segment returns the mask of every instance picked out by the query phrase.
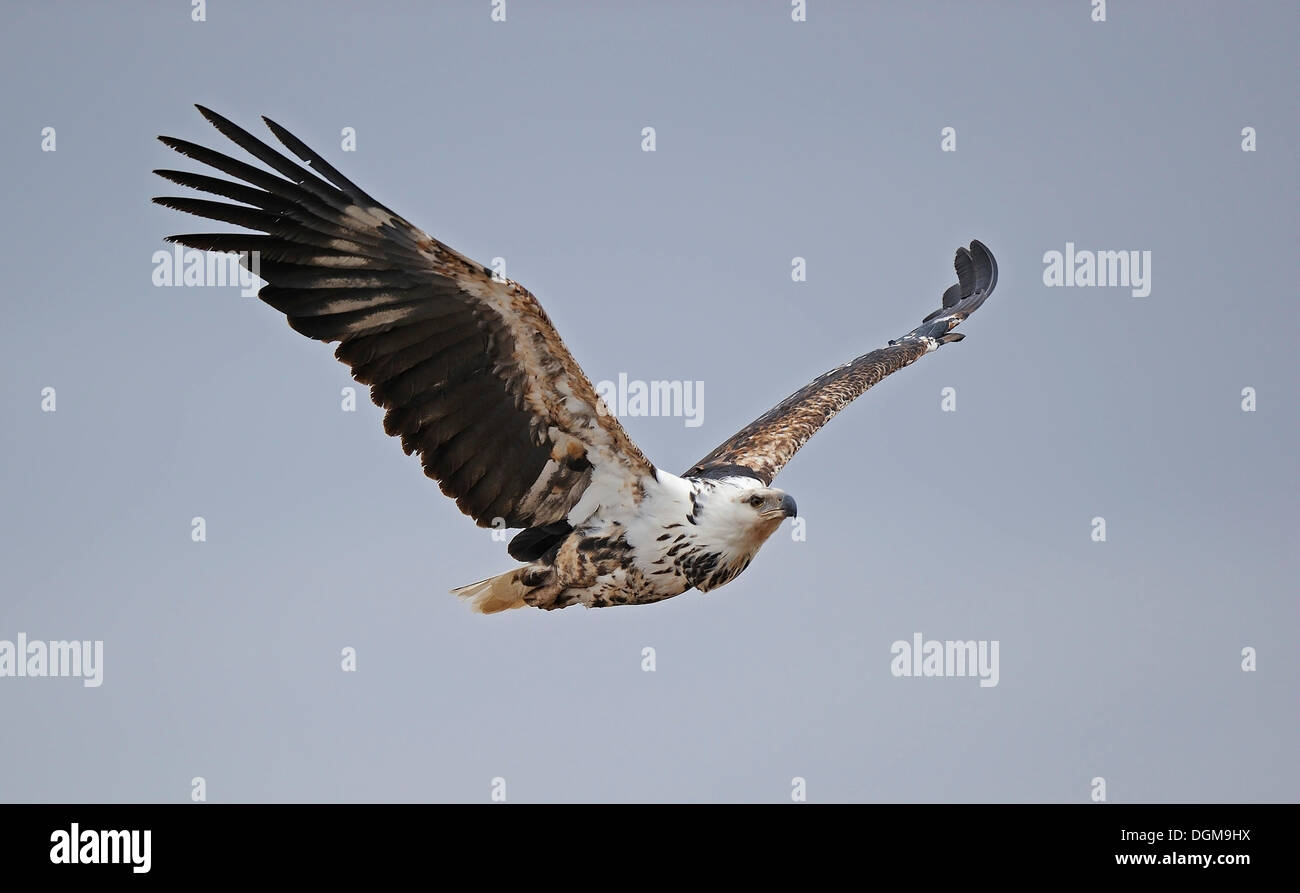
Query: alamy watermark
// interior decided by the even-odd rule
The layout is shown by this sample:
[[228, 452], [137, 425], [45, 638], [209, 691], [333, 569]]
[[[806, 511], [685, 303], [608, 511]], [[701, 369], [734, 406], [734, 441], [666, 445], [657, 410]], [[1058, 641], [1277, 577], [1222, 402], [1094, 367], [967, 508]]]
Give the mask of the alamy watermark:
[[50, 860], [52, 864], [122, 864], [132, 866], [133, 873], [148, 873], [151, 868], [151, 830], [107, 830], [81, 829], [78, 823], [73, 822], [67, 830], [55, 830], [50, 836], [51, 843]]
[[171, 287], [176, 286], [199, 287], [211, 286], [220, 287], [238, 285], [242, 296], [251, 297], [258, 293], [260, 280], [260, 251], [229, 252], [203, 251], [175, 244], [172, 251], [162, 250], [155, 251], [152, 257], [153, 268], [152, 281], [155, 287]]
[[651, 380], [629, 379], [626, 373], [619, 373], [617, 381], [603, 380], [595, 384], [595, 389], [603, 404], [599, 411], [621, 417], [682, 417], [686, 427], [694, 428], [703, 424], [704, 381], [674, 380]]
[[0, 640], [0, 677], [81, 677], [84, 687], [99, 687], [103, 680], [103, 641], [29, 641], [25, 633], [19, 632], [16, 641]]
[[1151, 291], [1151, 250], [1076, 250], [1075, 243], [1066, 241], [1065, 251], [1049, 250], [1043, 254], [1043, 284], [1049, 287], [1129, 287], [1133, 297], [1147, 297]]
[[924, 640], [922, 633], [915, 632], [911, 641], [897, 640], [892, 644], [890, 670], [894, 677], [978, 677], [980, 687], [995, 687], [999, 680], [999, 641], [978, 640], [958, 641]]

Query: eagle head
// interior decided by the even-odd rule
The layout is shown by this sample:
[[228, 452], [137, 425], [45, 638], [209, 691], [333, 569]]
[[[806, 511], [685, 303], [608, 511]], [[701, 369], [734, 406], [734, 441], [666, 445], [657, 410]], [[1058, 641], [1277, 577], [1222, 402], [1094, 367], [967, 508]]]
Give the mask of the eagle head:
[[[797, 517], [797, 506], [795, 500], [787, 493], [777, 488], [763, 488], [752, 488], [741, 493], [737, 501], [749, 509], [753, 516], [753, 523], [763, 526], [770, 525], [774, 528], [787, 518]], [[745, 514], [742, 509], [741, 514]]]
[[716, 536], [720, 545], [733, 546], [739, 551], [755, 551], [786, 519], [797, 516], [797, 505], [790, 495], [779, 489], [767, 487], [741, 486], [713, 493], [708, 500], [701, 502], [700, 523]]
[[765, 542], [786, 519], [797, 517], [797, 506], [793, 497], [778, 488], [752, 488], [740, 494], [737, 500], [739, 504], [737, 515], [738, 527], [742, 532], [748, 529], [741, 539], [747, 544], [753, 543], [753, 551], [750, 556]]
[[780, 489], [752, 485], [753, 481], [725, 481], [706, 485], [704, 492], [699, 492], [691, 520], [695, 528], [693, 555], [703, 557], [699, 563], [700, 574], [687, 574], [693, 585], [704, 591], [723, 585], [745, 570], [760, 548], [784, 520], [798, 515], [795, 499]]

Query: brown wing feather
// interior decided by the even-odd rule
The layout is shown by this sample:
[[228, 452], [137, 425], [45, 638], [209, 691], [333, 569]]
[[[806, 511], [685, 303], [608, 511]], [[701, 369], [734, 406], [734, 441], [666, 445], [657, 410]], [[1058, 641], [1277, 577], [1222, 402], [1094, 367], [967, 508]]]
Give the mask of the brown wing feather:
[[964, 336], [950, 331], [980, 306], [993, 290], [997, 277], [996, 262], [987, 248], [977, 241], [957, 252], [955, 265], [960, 281], [945, 292], [941, 308], [927, 316], [922, 325], [883, 348], [871, 352], [826, 373], [794, 393], [726, 441], [685, 472], [684, 476], [752, 475], [768, 485], [791, 458], [829, 420], [873, 385], [945, 343], [960, 340]]
[[198, 110], [222, 133], [281, 176], [185, 141], [159, 137], [170, 148], [243, 181], [238, 183], [204, 175], [164, 170], [155, 172], [174, 182], [242, 204], [187, 198], [156, 198], [164, 206], [265, 233], [181, 234], [168, 239], [200, 250], [258, 252], [257, 274], [267, 281], [258, 297], [285, 314], [294, 330], [319, 341], [339, 342], [336, 354], [386, 411], [385, 431], [399, 438], [406, 453], [419, 453], [426, 473], [479, 525], [534, 526], [562, 520], [598, 476], [626, 498], [653, 468], [613, 416], [603, 411], [597, 394], [534, 297], [517, 283], [494, 279], [492, 272], [435, 240], [363, 192], [299, 140], [267, 118], [268, 127], [310, 170], [201, 105]]

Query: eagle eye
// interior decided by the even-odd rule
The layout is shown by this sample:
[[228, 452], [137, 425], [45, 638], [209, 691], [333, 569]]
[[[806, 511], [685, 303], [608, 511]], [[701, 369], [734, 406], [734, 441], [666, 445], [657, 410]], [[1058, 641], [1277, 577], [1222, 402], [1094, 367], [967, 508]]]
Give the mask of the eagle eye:
[[748, 501], [750, 505], [756, 508], [762, 505], [764, 501], [762, 497], [758, 495], [752, 495]]

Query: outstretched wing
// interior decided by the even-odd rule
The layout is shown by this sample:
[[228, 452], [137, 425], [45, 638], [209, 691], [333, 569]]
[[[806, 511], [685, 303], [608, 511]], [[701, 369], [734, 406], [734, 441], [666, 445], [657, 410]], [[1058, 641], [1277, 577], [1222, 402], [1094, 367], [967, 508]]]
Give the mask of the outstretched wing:
[[175, 235], [168, 240], [206, 251], [249, 252], [244, 263], [268, 283], [258, 297], [287, 316], [291, 328], [315, 340], [339, 343], [335, 354], [387, 412], [383, 424], [408, 453], [419, 452], [426, 473], [479, 525], [530, 526], [562, 521], [590, 487], [597, 505], [636, 498], [641, 478], [654, 470], [612, 414], [604, 412], [598, 396], [534, 297], [516, 283], [495, 278], [490, 270], [451, 250], [370, 197], [284, 128], [265, 118], [268, 128], [305, 167], [203, 106], [198, 110], [224, 135], [277, 173], [272, 173], [186, 141], [160, 136], [162, 143], [235, 179], [169, 170], [155, 171], [167, 180], [235, 202], [169, 197], [153, 199], [160, 205], [263, 233]]
[[929, 314], [915, 330], [883, 347], [826, 373], [793, 394], [727, 440], [686, 472], [685, 476], [754, 476], [768, 485], [791, 458], [821, 427], [852, 401], [888, 375], [912, 363], [941, 344], [961, 340], [965, 335], [951, 331], [984, 302], [995, 287], [997, 276], [996, 261], [984, 245], [974, 240], [968, 248], [959, 248], [954, 262], [959, 281], [944, 292], [941, 308]]

